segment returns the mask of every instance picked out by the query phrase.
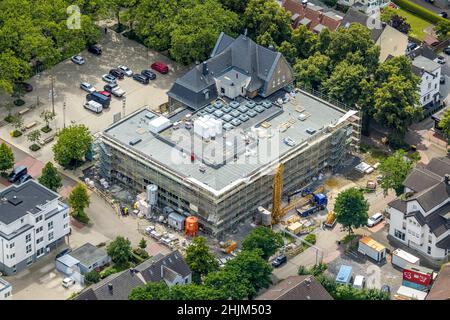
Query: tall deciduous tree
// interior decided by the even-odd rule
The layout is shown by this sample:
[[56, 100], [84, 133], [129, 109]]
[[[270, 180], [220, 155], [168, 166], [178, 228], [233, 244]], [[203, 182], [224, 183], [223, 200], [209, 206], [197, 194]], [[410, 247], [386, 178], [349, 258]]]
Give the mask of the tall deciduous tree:
[[298, 60], [294, 66], [295, 79], [297, 83], [307, 87], [310, 87], [316, 90], [320, 88], [323, 82], [328, 78], [329, 70], [328, 72], [330, 60], [326, 55], [316, 52], [315, 54], [307, 58], [308, 59]]
[[259, 226], [251, 231], [245, 238], [242, 243], [243, 250], [248, 250], [261, 249], [263, 253], [262, 257], [267, 260], [283, 245], [283, 241], [282, 236], [278, 233], [273, 232], [271, 229], [263, 226]]
[[253, 291], [252, 287], [248, 280], [240, 277], [240, 275], [229, 271], [222, 270], [210, 273], [205, 277], [204, 284], [206, 286], [214, 289], [220, 292], [224, 299], [241, 300], [246, 299]]
[[58, 189], [62, 187], [62, 179], [53, 163], [51, 162], [47, 162], [42, 171], [42, 173], [38, 180], [41, 184], [54, 191], [57, 192]]
[[206, 244], [206, 240], [202, 237], [195, 237], [192, 242], [190, 246], [186, 250], [186, 255], [185, 260], [189, 267], [192, 272], [192, 276], [193, 282], [198, 283], [198, 284], [202, 282], [202, 277], [206, 276], [209, 272], [217, 271], [219, 267], [218, 263], [215, 257], [210, 251]]
[[57, 135], [58, 139], [56, 143], [53, 147], [55, 161], [65, 168], [74, 167], [78, 166], [83, 161], [84, 157], [90, 148], [92, 143], [92, 137], [88, 128], [81, 124], [79, 125], [72, 125], [61, 130]]
[[0, 172], [3, 173], [8, 170], [14, 167], [14, 155], [10, 147], [4, 143], [3, 142], [0, 146]]
[[129, 263], [132, 258], [132, 250], [131, 243], [128, 239], [121, 236], [119, 236], [107, 246], [107, 252], [110, 257], [114, 263], [121, 267], [128, 267]]
[[448, 139], [450, 139], [450, 110], [447, 110], [443, 115], [443, 116], [440, 122], [439, 121], [439, 126], [441, 129], [443, 135]]
[[164, 281], [158, 282], [150, 282], [146, 283], [143, 287], [134, 288], [131, 292], [129, 296], [129, 300], [170, 300], [170, 289]]
[[339, 223], [351, 234], [353, 232], [353, 228], [357, 228], [367, 223], [369, 205], [362, 191], [355, 188], [351, 188], [346, 190], [339, 193], [336, 199], [334, 210], [336, 214], [336, 218]]
[[72, 216], [79, 221], [83, 223], [89, 223], [89, 218], [84, 210], [89, 206], [90, 202], [89, 196], [86, 187], [82, 184], [78, 183], [72, 191], [69, 196], [68, 201], [69, 204], [72, 209]]
[[379, 169], [382, 176], [381, 181], [381, 185], [386, 195], [389, 189], [395, 190], [397, 196], [402, 194], [404, 189], [403, 183], [407, 176], [410, 172], [413, 167], [413, 162], [406, 158], [406, 153], [402, 150], [397, 150], [393, 155], [388, 157], [381, 162]]
[[310, 31], [305, 27], [305, 26], [301, 25], [293, 31], [291, 37], [290, 42], [296, 47], [299, 58], [303, 59], [308, 57], [315, 52], [318, 41], [317, 35]]

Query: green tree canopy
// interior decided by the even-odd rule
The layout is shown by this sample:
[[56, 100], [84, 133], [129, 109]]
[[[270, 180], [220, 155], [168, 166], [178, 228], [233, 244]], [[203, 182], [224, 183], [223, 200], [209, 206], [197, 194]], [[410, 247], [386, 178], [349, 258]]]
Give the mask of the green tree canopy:
[[435, 31], [437, 35], [439, 40], [442, 41], [446, 40], [448, 38], [450, 30], [450, 21], [442, 19], [435, 25], [434, 30]]
[[318, 44], [318, 37], [304, 26], [301, 25], [293, 31], [291, 37], [290, 41], [295, 47], [297, 51], [299, 59], [304, 59], [310, 57], [315, 51]]
[[443, 135], [448, 139], [450, 139], [450, 109], [446, 111], [445, 111], [441, 120], [439, 123], [439, 128], [440, 126]]
[[347, 230], [348, 230], [349, 234], [353, 232], [353, 228], [357, 228], [367, 223], [369, 205], [362, 191], [355, 188], [350, 188], [346, 190], [339, 193], [336, 199], [334, 210], [336, 214], [336, 218], [339, 223]]
[[294, 66], [294, 70], [296, 82], [304, 86], [312, 88], [316, 90], [321, 86], [323, 81], [327, 79], [329, 71], [328, 71], [330, 60], [327, 56], [317, 52], [311, 56], [306, 59], [298, 60]]
[[170, 296], [171, 300], [221, 300], [225, 299], [222, 292], [206, 286], [192, 283], [193, 284], [180, 285], [172, 286], [170, 289]]
[[42, 173], [38, 180], [39, 182], [40, 183], [53, 191], [57, 192], [58, 189], [62, 187], [62, 179], [53, 163], [51, 162], [47, 162], [42, 171]]
[[11, 148], [3, 142], [0, 146], [0, 172], [4, 173], [6, 171], [12, 168], [13, 168], [15, 160], [14, 155]]
[[131, 292], [129, 296], [129, 300], [170, 300], [170, 289], [164, 281], [158, 282], [150, 282], [146, 283], [143, 287], [134, 288]]
[[271, 229], [263, 226], [259, 226], [251, 231], [245, 238], [242, 243], [243, 250], [248, 250], [261, 249], [263, 259], [268, 260], [283, 244], [283, 240], [281, 234], [273, 232]]
[[198, 284], [202, 282], [202, 278], [211, 272], [219, 270], [219, 266], [215, 256], [210, 251], [206, 244], [206, 240], [202, 237], [195, 237], [191, 243], [186, 250], [185, 260], [189, 267], [192, 272], [192, 278], [193, 282]]
[[84, 124], [72, 125], [60, 131], [57, 136], [58, 138], [56, 143], [53, 147], [55, 161], [65, 168], [74, 167], [78, 166], [82, 162], [92, 143], [92, 137], [88, 128]]
[[393, 155], [388, 157], [382, 161], [379, 167], [380, 172], [382, 176], [381, 181], [381, 185], [386, 195], [389, 189], [395, 190], [397, 196], [402, 194], [404, 189], [403, 183], [407, 176], [410, 172], [413, 167], [413, 162], [406, 158], [406, 152], [402, 150], [397, 150]]
[[246, 280], [239, 276], [241, 275], [229, 271], [223, 270], [219, 271], [210, 273], [205, 277], [204, 284], [206, 286], [214, 289], [220, 292], [224, 299], [241, 300], [246, 299], [253, 293], [253, 289], [247, 278]]
[[89, 196], [86, 188], [82, 183], [78, 183], [72, 191], [69, 196], [68, 201], [69, 204], [72, 209], [72, 216], [76, 219], [83, 223], [89, 223], [89, 218], [86, 214], [84, 210], [89, 206], [90, 202]]
[[132, 259], [133, 255], [132, 254], [132, 250], [131, 243], [128, 239], [121, 236], [117, 236], [116, 239], [111, 242], [107, 247], [107, 253], [111, 258], [114, 263], [121, 267], [128, 267], [129, 263]]

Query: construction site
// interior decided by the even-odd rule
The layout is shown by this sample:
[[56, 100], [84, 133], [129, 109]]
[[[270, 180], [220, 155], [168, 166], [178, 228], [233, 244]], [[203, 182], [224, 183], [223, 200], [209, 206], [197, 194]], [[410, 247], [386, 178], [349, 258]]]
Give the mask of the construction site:
[[[220, 239], [224, 232], [230, 232], [242, 221], [250, 219], [255, 223], [267, 224], [267, 218], [258, 207], [262, 207], [274, 212], [273, 219], [279, 221], [281, 201], [273, 207], [274, 175], [283, 176], [283, 182], [276, 192], [287, 195], [308, 185], [321, 175], [333, 173], [340, 165], [348, 152], [357, 150], [360, 134], [360, 120], [357, 111], [343, 110], [304, 91], [298, 89], [289, 92], [282, 90], [267, 99], [250, 99], [242, 97], [233, 100], [217, 99], [207, 106], [194, 112], [187, 109], [172, 115], [163, 116], [145, 107], [112, 125], [104, 131], [98, 140], [97, 148], [98, 160], [97, 173], [111, 184], [117, 184], [132, 190], [137, 194], [151, 190], [153, 202], [149, 203], [148, 216], [167, 216], [173, 213], [185, 218], [191, 216], [197, 216], [200, 230]], [[294, 195], [284, 213], [292, 210], [317, 198], [311, 191], [307, 196], [303, 190], [303, 197]], [[283, 167], [280, 174], [280, 163]]]

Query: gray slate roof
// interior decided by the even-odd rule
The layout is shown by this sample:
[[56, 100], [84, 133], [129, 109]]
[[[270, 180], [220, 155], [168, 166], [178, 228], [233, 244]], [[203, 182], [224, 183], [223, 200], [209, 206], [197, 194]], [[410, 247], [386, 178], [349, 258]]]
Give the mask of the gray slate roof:
[[0, 192], [0, 221], [5, 224], [9, 224], [26, 215], [28, 211], [34, 214], [40, 212], [37, 206], [45, 204], [50, 201], [59, 198], [59, 195], [55, 193], [33, 180], [30, 180], [18, 186], [12, 185]]
[[98, 248], [90, 243], [87, 243], [71, 252], [70, 255], [71, 256], [79, 261], [83, 265], [88, 267], [102, 259], [103, 259], [107, 256], [107, 252], [104, 249]]
[[[376, 23], [371, 20], [369, 22], [369, 16], [357, 10], [350, 8], [347, 12], [343, 18], [341, 23], [341, 27], [348, 28], [352, 24], [357, 23], [362, 25], [366, 27], [368, 26], [372, 26]], [[381, 28], [370, 28], [371, 33], [371, 37], [374, 42], [378, 40], [382, 33], [386, 25], [386, 24], [380, 21], [375, 22], [381, 26]]]
[[184, 277], [188, 276], [191, 272], [188, 266], [179, 252], [180, 251], [174, 251], [169, 254], [165, 256], [159, 257], [155, 257], [152, 261], [148, 261], [144, 262], [135, 268], [142, 274], [142, 275], [146, 282], [158, 282], [164, 279], [163, 275], [170, 277], [166, 280], [171, 281], [176, 278], [176, 273]]
[[434, 72], [441, 67], [440, 66], [440, 65], [432, 60], [426, 57], [422, 56], [418, 56], [412, 60], [412, 65], [416, 68], [413, 68], [413, 70], [417, 75], [417, 70], [419, 70], [419, 74], [420, 74], [424, 71], [434, 76]]

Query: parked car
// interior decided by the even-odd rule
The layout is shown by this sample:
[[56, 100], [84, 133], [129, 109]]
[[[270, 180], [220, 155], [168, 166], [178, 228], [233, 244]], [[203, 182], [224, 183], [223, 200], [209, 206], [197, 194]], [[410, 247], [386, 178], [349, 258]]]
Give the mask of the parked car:
[[162, 74], [167, 74], [169, 71], [168, 66], [165, 64], [161, 62], [154, 62], [150, 67], [155, 70]]
[[99, 91], [99, 93], [109, 98], [111, 98], [111, 93], [107, 91]]
[[65, 288], [68, 288], [75, 284], [75, 283], [74, 279], [73, 279], [69, 277], [65, 278], [64, 278], [62, 282], [62, 286]]
[[85, 91], [89, 93], [92, 93], [96, 91], [95, 87], [90, 84], [86, 82], [82, 82], [80, 85], [80, 88]]
[[391, 290], [390, 291], [390, 286], [385, 284], [385, 286], [384, 284], [381, 288], [381, 291], [385, 293], [390, 294]]
[[272, 262], [272, 266], [275, 268], [277, 268], [281, 266], [283, 264], [287, 262], [287, 257], [284, 255], [279, 255], [279, 256], [275, 258]]
[[140, 74], [135, 74], [134, 76], [133, 74], [133, 79], [143, 84], [147, 84], [149, 83], [149, 79], [145, 76]]
[[71, 252], [72, 250], [71, 248], [67, 248], [63, 250], [56, 255], [55, 260]]
[[440, 16], [443, 18], [448, 18], [448, 16], [447, 12], [440, 12], [439, 15]]
[[103, 108], [108, 108], [110, 104], [111, 98], [112, 97], [107, 97], [103, 95], [98, 92], [94, 92], [86, 95], [86, 101], [90, 101], [92, 100], [97, 102], [101, 104]]
[[117, 81], [117, 79], [113, 76], [109, 74], [104, 74], [102, 77], [103, 80], [109, 83], [116, 83]]
[[88, 101], [83, 105], [85, 109], [92, 111], [98, 114], [102, 112], [103, 111], [103, 107], [100, 103], [93, 100], [89, 100], [91, 101]]
[[376, 225], [381, 222], [384, 218], [384, 217], [381, 213], [377, 213], [372, 216], [368, 218], [367, 226], [370, 227], [372, 227]]
[[450, 46], [445, 48], [444, 47], [443, 51], [445, 54], [450, 55]]
[[25, 174], [19, 178], [18, 183], [21, 184], [29, 180], [33, 179], [33, 177], [32, 176], [28, 174]]
[[417, 44], [413, 42], [409, 42], [407, 45], [407, 51], [411, 51], [415, 49], [415, 47], [416, 49], [418, 45]]
[[151, 80], [157, 79], [156, 78], [156, 74], [150, 70], [146, 69], [141, 71], [141, 74], [145, 76]]
[[27, 167], [23, 166], [19, 166], [13, 169], [13, 170], [8, 177], [8, 181], [12, 183], [14, 183], [19, 180], [22, 176], [28, 173], [27, 171]]
[[287, 145], [292, 147], [296, 146], [294, 145], [296, 144], [294, 140], [289, 137], [287, 137], [283, 139], [283, 142]]
[[440, 84], [445, 84], [445, 77], [446, 76], [442, 75], [440, 77]]
[[102, 54], [102, 50], [99, 46], [95, 45], [92, 45], [88, 47], [88, 51], [91, 53], [95, 54], [96, 55], [100, 55]]
[[75, 63], [76, 64], [81, 65], [85, 64], [85, 61], [83, 57], [79, 55], [76, 55], [71, 57], [71, 61]]
[[109, 74], [113, 76], [118, 79], [123, 79], [124, 77], [124, 72], [122, 70], [118, 69], [111, 69], [109, 72]]
[[104, 90], [108, 92], [117, 97], [122, 97], [126, 92], [119, 87], [117, 83], [113, 83], [115, 84], [108, 84], [104, 86]]
[[128, 66], [120, 65], [122, 66], [118, 66], [118, 70], [119, 68], [123, 73], [129, 77], [131, 77], [133, 74], [132, 70], [127, 67]]
[[30, 92], [33, 91], [33, 86], [31, 84], [24, 82], [19, 82], [17, 83], [16, 84], [16, 85], [26, 92]]
[[446, 62], [446, 61], [445, 57], [441, 56], [438, 56], [437, 58], [437, 62], [440, 64], [445, 64]]

